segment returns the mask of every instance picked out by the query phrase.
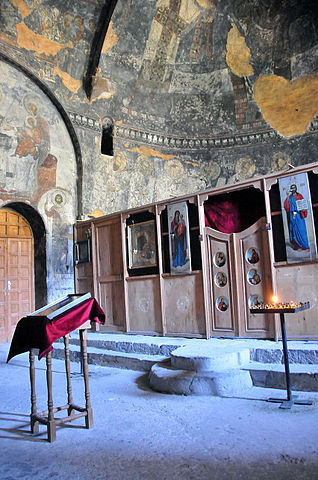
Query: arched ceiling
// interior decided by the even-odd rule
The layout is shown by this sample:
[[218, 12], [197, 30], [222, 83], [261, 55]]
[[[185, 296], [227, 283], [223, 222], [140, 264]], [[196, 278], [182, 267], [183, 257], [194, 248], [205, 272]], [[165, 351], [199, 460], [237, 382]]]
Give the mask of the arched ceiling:
[[306, 132], [318, 109], [317, 75], [318, 67], [318, 5], [316, 0], [146, 0], [29, 0], [2, 0], [0, 8], [0, 50], [37, 75], [56, 95], [68, 111], [78, 111], [96, 118], [112, 117], [116, 125], [164, 135], [175, 135], [176, 139], [217, 137], [242, 132], [273, 129], [279, 136], [288, 137]]
[[103, 99], [107, 112], [117, 123], [161, 133], [190, 137], [227, 134], [241, 129], [250, 130], [269, 126], [285, 137], [306, 132], [318, 109], [318, 57], [317, 53], [318, 37], [318, 3], [313, 1], [243, 0], [153, 0], [146, 3], [141, 0], [130, 1], [118, 0], [117, 4], [109, 2], [109, 9], [113, 9], [103, 43], [99, 40], [100, 49], [98, 67], [95, 55], [96, 74], [92, 77], [91, 101], [96, 102]]

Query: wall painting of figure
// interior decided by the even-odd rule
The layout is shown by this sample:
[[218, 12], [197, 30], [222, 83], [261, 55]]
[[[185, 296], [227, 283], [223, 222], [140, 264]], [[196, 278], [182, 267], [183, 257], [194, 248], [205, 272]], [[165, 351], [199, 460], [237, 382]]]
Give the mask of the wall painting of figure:
[[189, 229], [188, 210], [186, 202], [181, 202], [172, 204], [167, 206], [168, 214], [169, 236], [169, 244], [170, 262], [171, 274], [174, 275], [191, 273], [191, 265], [190, 242]]
[[317, 250], [313, 218], [311, 198], [307, 174], [301, 173], [279, 179], [279, 186], [284, 228], [284, 232], [286, 248], [287, 263], [293, 263], [311, 261], [317, 258]]

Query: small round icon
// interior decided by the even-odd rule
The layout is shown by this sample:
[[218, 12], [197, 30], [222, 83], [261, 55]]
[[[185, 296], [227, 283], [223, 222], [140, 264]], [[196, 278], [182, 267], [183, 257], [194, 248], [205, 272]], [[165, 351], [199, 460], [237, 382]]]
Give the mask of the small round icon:
[[260, 255], [259, 252], [260, 251], [256, 248], [252, 247], [248, 249], [246, 253], [246, 260], [251, 264], [255, 264], [259, 262]]
[[226, 261], [226, 257], [224, 252], [220, 251], [217, 251], [214, 257], [214, 264], [218, 267], [223, 267], [225, 265]]
[[259, 270], [252, 268], [254, 269], [250, 269], [247, 275], [248, 281], [251, 285], [258, 285], [261, 281], [262, 279], [261, 274]]
[[223, 296], [220, 296], [216, 301], [216, 305], [218, 310], [222, 312], [224, 312], [228, 309], [229, 305], [229, 301], [228, 301], [227, 297]]
[[215, 276], [215, 284], [219, 287], [224, 287], [227, 283], [227, 275], [223, 272], [218, 272]]
[[255, 294], [254, 294], [250, 296], [249, 301], [249, 306], [250, 308], [261, 305], [263, 304], [263, 300], [262, 296]]

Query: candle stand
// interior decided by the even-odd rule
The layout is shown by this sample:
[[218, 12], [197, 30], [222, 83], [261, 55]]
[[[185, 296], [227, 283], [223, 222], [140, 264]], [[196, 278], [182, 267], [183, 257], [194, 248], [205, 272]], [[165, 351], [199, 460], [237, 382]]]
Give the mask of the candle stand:
[[266, 305], [262, 304], [263, 305], [254, 306], [250, 308], [250, 313], [255, 314], [278, 313], [280, 316], [280, 321], [281, 327], [284, 362], [286, 383], [287, 398], [286, 400], [278, 398], [269, 398], [268, 402], [281, 403], [279, 408], [286, 409], [290, 409], [294, 404], [299, 405], [312, 405], [312, 401], [302, 400], [299, 399], [292, 394], [290, 377], [289, 360], [287, 342], [285, 320], [284, 314], [289, 313], [294, 313], [305, 310], [310, 308], [310, 302], [306, 302], [304, 303], [271, 304]]

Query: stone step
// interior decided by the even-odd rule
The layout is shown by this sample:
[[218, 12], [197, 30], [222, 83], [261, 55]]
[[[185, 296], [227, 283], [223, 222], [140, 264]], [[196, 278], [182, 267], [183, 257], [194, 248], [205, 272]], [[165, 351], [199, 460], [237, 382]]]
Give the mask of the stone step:
[[242, 395], [253, 386], [250, 375], [248, 371], [235, 368], [216, 371], [193, 371], [173, 368], [168, 360], [167, 362], [155, 364], [151, 369], [148, 378], [150, 386], [155, 390], [164, 393], [168, 393], [186, 395], [205, 395], [224, 396], [228, 397], [233, 396]]
[[[288, 344], [288, 356], [290, 364], [314, 364], [318, 365], [318, 343], [307, 343], [299, 342], [298, 345], [295, 341]], [[269, 342], [267, 346], [262, 340], [262, 347], [250, 347], [250, 360], [255, 362], [266, 363], [271, 363], [283, 364], [284, 361], [282, 345], [276, 345], [280, 342]]]
[[[286, 378], [284, 365], [280, 364], [275, 364], [255, 362], [249, 362], [251, 363], [243, 367], [243, 369], [249, 371], [253, 384], [253, 385], [261, 387], [282, 389], [286, 387]], [[318, 392], [318, 364], [301, 364], [289, 363], [291, 390], [302, 391]]]
[[[158, 391], [181, 394], [237, 395], [254, 386], [266, 388], [286, 389], [282, 342], [239, 339], [195, 339], [183, 338], [88, 332], [87, 350], [89, 364], [130, 369], [149, 372], [149, 382], [151, 387]], [[307, 392], [318, 392], [318, 344], [314, 342], [304, 342], [290, 341], [289, 346], [289, 355], [292, 389]], [[78, 332], [72, 332], [70, 340], [71, 360], [79, 362], [80, 358]], [[55, 342], [53, 352], [53, 358], [64, 358], [63, 343]]]
[[[88, 332], [87, 337], [87, 346], [99, 349], [130, 353], [139, 353], [149, 355], [159, 355], [170, 356], [170, 353], [174, 350], [192, 340], [189, 339], [174, 337], [146, 336], [140, 335], [118, 334], [109, 334]], [[75, 345], [80, 345], [79, 335], [77, 331], [73, 331], [70, 335], [69, 343]], [[63, 342], [63, 337], [57, 341], [59, 342]]]
[[[169, 357], [162, 355], [151, 355], [139, 353], [133, 353], [121, 352], [104, 349], [102, 350], [98, 348], [87, 347], [88, 364], [104, 366], [148, 372], [155, 363], [166, 361]], [[64, 345], [60, 342], [56, 342], [53, 344], [52, 357], [56, 359], [65, 359], [64, 350]], [[74, 345], [72, 343], [69, 347], [70, 353], [70, 362], [81, 362], [81, 357], [79, 345]]]
[[[172, 366], [171, 362], [156, 364], [152, 367], [148, 377], [150, 386], [155, 390], [166, 393], [189, 395], [213, 395], [224, 396], [243, 395], [247, 390], [253, 386], [274, 389], [286, 389], [286, 379], [284, 365], [270, 364], [261, 364], [257, 362], [252, 362], [240, 368], [220, 369], [209, 371], [192, 371], [184, 369], [178, 369]], [[318, 369], [317, 365], [291, 364], [290, 369], [291, 391], [314, 392], [318, 392]]]
[[250, 358], [250, 353], [249, 348], [239, 346], [235, 344], [221, 345], [215, 345], [212, 349], [210, 344], [199, 344], [189, 344], [178, 348], [171, 353], [171, 367], [178, 370], [201, 371], [219, 371], [228, 370], [232, 368], [237, 368], [249, 362]]

